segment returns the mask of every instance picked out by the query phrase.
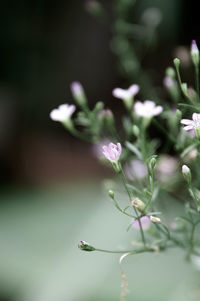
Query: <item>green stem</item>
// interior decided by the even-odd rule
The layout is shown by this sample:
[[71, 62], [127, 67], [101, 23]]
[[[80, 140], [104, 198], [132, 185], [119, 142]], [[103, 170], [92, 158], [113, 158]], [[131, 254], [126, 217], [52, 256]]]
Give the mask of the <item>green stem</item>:
[[156, 249], [150, 248], [144, 248], [136, 250], [123, 250], [125, 251], [119, 250], [120, 251], [116, 250], [108, 250], [95, 248], [95, 251], [103, 252], [108, 253], [116, 253], [125, 254], [123, 253], [137, 254], [147, 252], [154, 252], [155, 250]]
[[[146, 246], [146, 242], [143, 229], [142, 226], [140, 218], [137, 211], [135, 207], [133, 207], [136, 215], [137, 217], [137, 218], [139, 225], [141, 236], [144, 246]], [[124, 183], [124, 186], [129, 197], [130, 201], [132, 201], [130, 192], [129, 191], [126, 184], [126, 180], [122, 169], [120, 173], [122, 179], [123, 185]]]

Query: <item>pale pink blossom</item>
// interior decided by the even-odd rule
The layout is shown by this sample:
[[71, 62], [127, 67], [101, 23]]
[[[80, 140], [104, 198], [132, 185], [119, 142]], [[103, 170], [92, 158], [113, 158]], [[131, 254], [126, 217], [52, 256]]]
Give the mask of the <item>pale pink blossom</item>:
[[132, 84], [134, 85], [131, 85], [128, 89], [116, 88], [112, 91], [113, 96], [120, 99], [124, 100], [132, 98], [138, 93], [140, 89], [138, 85], [136, 84]]
[[114, 144], [115, 143], [111, 143], [107, 146], [103, 145], [103, 153], [104, 155], [110, 162], [115, 163], [118, 161], [121, 154], [122, 148], [121, 149], [121, 145], [120, 143]]
[[188, 119], [182, 119], [180, 122], [185, 125], [183, 129], [186, 131], [195, 130], [196, 130], [200, 129], [200, 114], [196, 113], [193, 113], [192, 118], [192, 120]]
[[[141, 219], [140, 217], [140, 220], [143, 230], [147, 230], [149, 227], [151, 223], [149, 217], [145, 216], [144, 215]], [[134, 220], [132, 224], [133, 227], [138, 230], [140, 229], [140, 226], [138, 220]]]
[[76, 108], [74, 105], [64, 104], [62, 105], [61, 105], [56, 109], [52, 110], [50, 114], [50, 118], [55, 121], [58, 121], [63, 122], [69, 119], [74, 112]]
[[137, 101], [134, 106], [135, 113], [139, 116], [144, 117], [149, 117], [149, 118], [160, 114], [163, 110], [162, 106], [156, 106], [156, 105], [153, 101], [149, 100], [145, 100], [144, 103]]

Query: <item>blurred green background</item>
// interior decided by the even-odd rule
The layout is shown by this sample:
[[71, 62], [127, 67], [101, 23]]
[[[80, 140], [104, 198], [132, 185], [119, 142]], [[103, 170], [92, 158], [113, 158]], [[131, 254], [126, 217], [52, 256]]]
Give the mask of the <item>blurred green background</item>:
[[[124, 82], [123, 76], [118, 72], [116, 56], [110, 51], [110, 41], [112, 34], [110, 28], [111, 18], [108, 24], [103, 24], [88, 14], [83, 1], [79, 0], [57, 1], [8, 1], [0, 1], [0, 189], [0, 301], [110, 301], [119, 300], [121, 281], [117, 255], [81, 252], [77, 247], [77, 243], [83, 238], [98, 247], [113, 249], [130, 247], [137, 234], [133, 230], [126, 232], [129, 221], [114, 210], [106, 194], [102, 189], [102, 178], [112, 176], [111, 171], [100, 165], [93, 154], [91, 145], [78, 141], [72, 137], [58, 124], [49, 120], [49, 112], [59, 104], [72, 101], [69, 85], [74, 80], [79, 80], [85, 87], [91, 106], [100, 99], [120, 115], [121, 107], [111, 96], [112, 89]], [[124, 267], [130, 290], [126, 300], [149, 301], [194, 301], [200, 299], [199, 273], [194, 267], [184, 261], [184, 254], [179, 250], [170, 250], [166, 254], [148, 255], [135, 255], [124, 260]], [[170, 64], [176, 47], [180, 45], [187, 46], [194, 37], [199, 43], [200, 33], [197, 5], [196, 1], [172, 0], [139, 0], [133, 16], [133, 23], [140, 12], [149, 7], [158, 7], [164, 16], [159, 31], [158, 51], [148, 58], [146, 64], [151, 66], [153, 61], [159, 74], [158, 83], [162, 83], [165, 68]], [[179, 206], [162, 197], [166, 209], [171, 206], [169, 216], [174, 215]], [[100, 1], [110, 13], [116, 2], [104, 0]]]

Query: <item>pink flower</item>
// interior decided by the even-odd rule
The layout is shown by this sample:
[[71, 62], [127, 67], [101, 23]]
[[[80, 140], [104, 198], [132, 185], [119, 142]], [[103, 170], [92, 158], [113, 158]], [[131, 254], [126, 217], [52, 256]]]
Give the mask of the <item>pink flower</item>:
[[131, 85], [128, 89], [115, 88], [112, 92], [113, 96], [120, 99], [124, 100], [129, 99], [133, 97], [138, 93], [140, 88], [139, 87], [137, 84], [135, 84]]
[[134, 106], [135, 113], [139, 116], [144, 117], [152, 117], [160, 114], [163, 110], [162, 106], [156, 106], [156, 105], [153, 101], [147, 100], [143, 102], [137, 101]]
[[69, 119], [74, 112], [76, 108], [74, 105], [64, 104], [62, 105], [61, 105], [56, 109], [52, 110], [50, 114], [50, 118], [55, 121], [58, 121], [63, 122]]
[[107, 146], [103, 146], [103, 153], [104, 155], [110, 162], [115, 163], [118, 161], [121, 154], [122, 148], [121, 149], [121, 145], [122, 144], [118, 143], [116, 145], [113, 143], [111, 143]]
[[[149, 218], [146, 216], [144, 216], [140, 219], [143, 230], [145, 230], [149, 228], [150, 224], [151, 223]], [[138, 220], [134, 220], [132, 224], [133, 227], [138, 230], [139, 228], [140, 230], [140, 228]]]
[[200, 128], [200, 114], [194, 113], [193, 112], [192, 119], [193, 120], [186, 119], [182, 119], [180, 122], [185, 125], [183, 129], [187, 131], [192, 130], [192, 129], [195, 130], [199, 130]]

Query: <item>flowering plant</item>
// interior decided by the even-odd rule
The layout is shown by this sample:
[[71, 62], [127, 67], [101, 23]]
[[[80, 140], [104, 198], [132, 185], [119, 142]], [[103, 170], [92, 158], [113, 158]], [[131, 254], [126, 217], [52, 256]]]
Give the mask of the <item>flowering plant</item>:
[[[84, 241], [80, 241], [79, 248], [84, 251], [95, 251], [111, 253], [121, 253], [120, 265], [125, 256], [148, 252], [163, 252], [169, 248], [176, 247], [185, 250], [186, 258], [189, 260], [200, 257], [200, 241], [198, 237], [198, 226], [200, 222], [200, 184], [198, 180], [199, 174], [200, 134], [200, 102], [199, 79], [199, 51], [195, 41], [192, 41], [190, 52], [192, 62], [194, 66], [196, 83], [194, 88], [188, 88], [187, 84], [182, 82], [180, 71], [180, 62], [179, 58], [174, 58], [174, 67], [167, 68], [163, 83], [171, 98], [173, 105], [169, 104], [158, 98], [154, 99], [141, 101], [135, 100], [135, 96], [142, 91], [143, 87], [133, 83], [128, 89], [116, 88], [112, 91], [114, 97], [122, 100], [127, 114], [121, 121], [115, 119], [114, 114], [110, 109], [104, 108], [104, 103], [98, 101], [93, 110], [89, 108], [87, 98], [82, 85], [78, 82], [72, 83], [71, 88], [73, 98], [80, 110], [76, 110], [74, 105], [63, 105], [49, 114], [53, 120], [60, 121], [74, 136], [96, 144], [106, 139], [110, 142], [103, 145], [101, 151], [101, 160], [112, 168], [128, 197], [127, 205], [124, 209], [118, 199], [117, 192], [111, 186], [107, 192], [116, 210], [128, 218], [128, 230], [131, 228], [139, 232], [140, 237], [134, 247], [127, 250], [110, 250], [95, 247]], [[174, 219], [170, 220], [165, 216], [165, 212], [160, 212], [159, 200], [163, 190], [166, 195], [171, 196], [182, 204], [184, 210]], [[123, 286], [122, 301], [126, 293], [127, 285], [121, 268]], [[156, 130], [158, 134], [156, 138], [152, 134], [152, 130]]]

